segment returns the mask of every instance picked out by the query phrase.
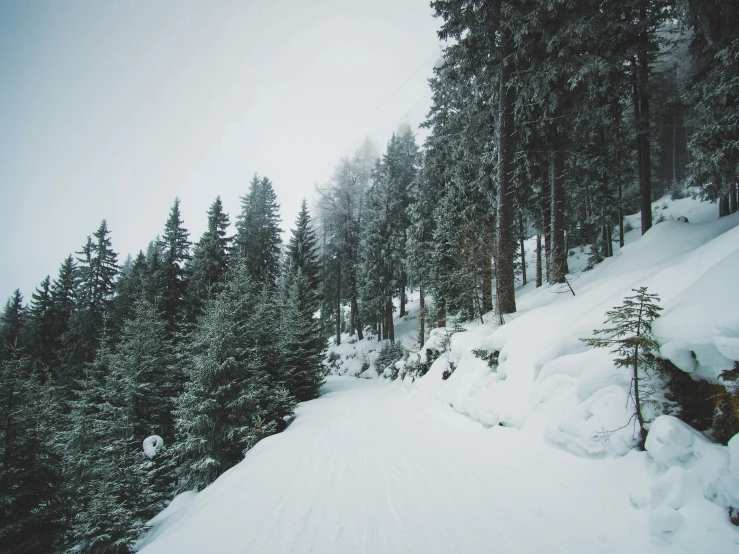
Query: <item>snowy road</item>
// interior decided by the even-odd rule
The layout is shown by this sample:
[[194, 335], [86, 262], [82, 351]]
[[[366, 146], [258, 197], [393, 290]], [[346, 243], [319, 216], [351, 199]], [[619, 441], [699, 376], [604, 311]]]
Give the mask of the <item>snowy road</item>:
[[[244, 460], [205, 491], [181, 501], [182, 506], [149, 535], [143, 554], [372, 553], [516, 553], [677, 552], [677, 546], [650, 541], [646, 514], [629, 499], [647, 486], [644, 455], [635, 452], [617, 460], [585, 460], [526, 439], [521, 431], [499, 427], [486, 429], [418, 393], [409, 393], [396, 386], [377, 381], [330, 377], [321, 398], [301, 405], [295, 422], [283, 433], [261, 442]], [[680, 542], [685, 551], [722, 551], [703, 536], [700, 543]]]

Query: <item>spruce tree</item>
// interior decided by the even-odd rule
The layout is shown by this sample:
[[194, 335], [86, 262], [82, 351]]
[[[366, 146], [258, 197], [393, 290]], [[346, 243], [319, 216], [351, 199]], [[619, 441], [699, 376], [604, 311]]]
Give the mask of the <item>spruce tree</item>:
[[0, 359], [9, 359], [16, 356], [16, 352], [23, 347], [25, 311], [23, 304], [23, 298], [19, 289], [16, 289], [13, 294], [8, 300], [0, 317]]
[[281, 361], [280, 368], [280, 380], [285, 386], [288, 392], [298, 401], [310, 400], [317, 397], [323, 381], [323, 368], [322, 363], [325, 347], [325, 343], [320, 322], [315, 316], [315, 293], [309, 278], [304, 275], [302, 269], [299, 268], [291, 274], [283, 295], [284, 300], [281, 307], [280, 336]]
[[308, 283], [308, 294], [313, 297], [309, 304], [314, 306], [314, 313], [318, 308], [318, 295], [320, 284], [320, 269], [317, 250], [317, 241], [311, 216], [308, 211], [305, 199], [302, 200], [300, 213], [299, 211], [291, 237], [287, 246], [286, 267], [287, 279], [299, 271]]
[[294, 401], [279, 382], [280, 353], [274, 338], [275, 307], [268, 302], [270, 295], [268, 286], [261, 291], [250, 275], [251, 269], [243, 258], [235, 264], [222, 294], [209, 300], [189, 340], [186, 385], [175, 410], [178, 439], [175, 449], [184, 487], [200, 489], [211, 483], [222, 473], [240, 461], [246, 451], [262, 438], [277, 431], [279, 420], [292, 412]]
[[79, 284], [75, 295], [76, 303], [75, 309], [70, 317], [68, 330], [62, 338], [63, 346], [61, 354], [64, 365], [64, 373], [60, 384], [68, 388], [81, 376], [83, 365], [94, 360], [98, 344], [106, 319], [111, 314], [111, 303], [118, 271], [117, 255], [112, 249], [107, 223], [104, 219], [92, 237], [88, 237], [87, 242], [79, 254], [76, 279]]
[[181, 326], [181, 319], [185, 314], [186, 287], [184, 263], [190, 258], [188, 232], [183, 226], [180, 213], [180, 201], [176, 197], [165, 225], [164, 233], [158, 244], [161, 254], [161, 264], [158, 268], [158, 283], [162, 288], [159, 292], [161, 296], [161, 309], [165, 319], [170, 337], [175, 337]]
[[33, 369], [29, 358], [18, 352], [13, 358], [0, 362], [0, 445], [0, 458], [2, 462], [0, 469], [0, 553], [35, 553], [60, 551], [62, 545], [63, 517], [61, 459], [61, 450], [56, 439], [61, 408], [52, 377], [39, 368]]
[[208, 210], [208, 228], [195, 246], [191, 263], [187, 266], [188, 280], [188, 298], [190, 318], [194, 319], [200, 312], [203, 305], [209, 296], [217, 294], [222, 290], [228, 265], [231, 237], [226, 236], [230, 218], [223, 211], [222, 201], [219, 195]]
[[251, 181], [249, 190], [247, 195], [241, 198], [241, 212], [238, 216], [236, 226], [237, 232], [234, 242], [234, 249], [236, 256], [244, 260], [254, 282], [274, 287], [279, 273], [281, 235], [279, 209], [271, 181], [265, 177], [260, 178], [256, 174]]
[[55, 361], [54, 347], [53, 316], [52, 307], [51, 284], [50, 275], [46, 277], [32, 295], [31, 305], [29, 311], [29, 319], [32, 330], [30, 340], [34, 358], [47, 366], [52, 366]]
[[659, 295], [647, 293], [647, 286], [632, 290], [635, 294], [625, 298], [622, 305], [606, 313], [606, 322], [610, 326], [593, 332], [597, 335], [605, 335], [605, 338], [595, 337], [582, 340], [588, 345], [600, 348], [611, 348], [616, 357], [613, 362], [616, 366], [630, 369], [632, 373], [631, 389], [634, 412], [632, 419], [636, 418], [639, 428], [639, 448], [643, 450], [647, 432], [642, 412], [642, 401], [640, 383], [643, 379], [639, 372], [648, 372], [655, 367], [655, 358], [652, 353], [660, 348], [652, 335], [652, 325], [654, 320], [658, 318], [662, 309], [658, 304]]

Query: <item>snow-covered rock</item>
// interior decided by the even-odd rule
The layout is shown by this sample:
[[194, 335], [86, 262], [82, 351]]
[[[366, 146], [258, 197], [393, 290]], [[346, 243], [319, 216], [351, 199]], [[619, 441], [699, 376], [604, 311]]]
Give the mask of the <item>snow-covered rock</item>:
[[161, 451], [164, 446], [164, 442], [161, 436], [156, 435], [152, 435], [147, 438], [143, 441], [143, 450], [148, 459], [152, 459]]

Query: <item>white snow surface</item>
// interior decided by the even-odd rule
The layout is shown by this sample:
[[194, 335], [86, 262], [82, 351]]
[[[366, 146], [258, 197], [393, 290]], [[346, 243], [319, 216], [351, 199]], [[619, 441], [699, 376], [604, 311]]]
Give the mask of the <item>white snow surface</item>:
[[164, 441], [159, 435], [153, 435], [146, 438], [143, 442], [142, 446], [144, 453], [147, 458], [152, 459], [161, 451], [164, 446]]
[[[411, 294], [408, 315], [396, 319], [396, 337], [410, 352], [408, 360], [397, 362], [398, 381], [379, 380], [376, 365], [378, 342], [370, 337], [358, 342], [345, 335], [340, 346], [331, 345], [333, 374], [319, 399], [299, 405], [294, 422], [283, 433], [261, 441], [243, 461], [202, 492], [181, 495], [151, 523], [155, 526], [141, 543], [144, 553], [364, 553], [713, 552], [739, 552], [739, 529], [728, 522], [728, 506], [739, 507], [739, 435], [724, 448], [673, 417], [645, 410], [651, 425], [645, 452], [635, 451], [635, 427], [629, 423], [630, 371], [615, 368], [608, 350], [588, 348], [581, 340], [603, 326], [605, 312], [620, 304], [633, 288], [643, 286], [660, 295], [664, 312], [653, 328], [662, 355], [693, 376], [713, 381], [739, 357], [739, 280], [739, 214], [717, 219], [718, 206], [689, 199], [673, 201], [664, 198], [654, 203], [655, 220], [665, 218], [642, 237], [639, 229], [627, 233], [625, 247], [587, 273], [581, 270], [587, 261], [588, 249], [571, 249], [569, 261], [574, 298], [566, 287], [519, 287], [516, 314], [500, 327], [492, 314], [464, 326], [462, 333], [436, 328], [421, 349], [418, 343], [418, 297]], [[425, 376], [415, 380], [406, 370], [413, 358], [425, 360], [426, 349], [444, 350]], [[491, 367], [473, 355], [473, 349], [500, 350], [499, 365]], [[528, 274], [533, 278], [534, 240], [527, 241]], [[638, 228], [638, 215], [626, 218]]]
[[633, 497], [648, 493], [653, 463], [646, 454], [634, 452], [615, 460], [582, 459], [538, 442], [516, 430], [501, 427], [485, 428], [422, 394], [376, 380], [330, 377], [321, 398], [300, 405], [295, 421], [285, 432], [261, 441], [244, 460], [199, 494], [190, 494], [161, 513], [141, 552], [146, 554], [195, 553], [380, 553], [599, 552], [736, 552], [738, 535], [724, 522], [725, 511], [705, 500], [690, 506], [698, 511], [676, 522], [659, 520], [661, 533], [669, 523], [686, 531], [678, 545], [653, 541], [647, 511], [634, 506]]

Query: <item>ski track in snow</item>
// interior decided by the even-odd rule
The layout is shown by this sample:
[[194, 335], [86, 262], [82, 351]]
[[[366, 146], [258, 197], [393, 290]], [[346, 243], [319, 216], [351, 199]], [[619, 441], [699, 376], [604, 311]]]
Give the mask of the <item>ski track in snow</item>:
[[[142, 554], [413, 553], [573, 553], [676, 552], [675, 547], [650, 542], [644, 514], [631, 506], [622, 479], [608, 480], [609, 462], [581, 459], [527, 439], [518, 431], [500, 427], [484, 428], [427, 397], [380, 381], [331, 376], [321, 398], [299, 405], [296, 419], [286, 431], [261, 442], [237, 465], [204, 491], [190, 499], [190, 504], [159, 524], [148, 537]], [[634, 453], [625, 459], [628, 472], [645, 472], [645, 455]], [[719, 552], [709, 541], [706, 551]]]

